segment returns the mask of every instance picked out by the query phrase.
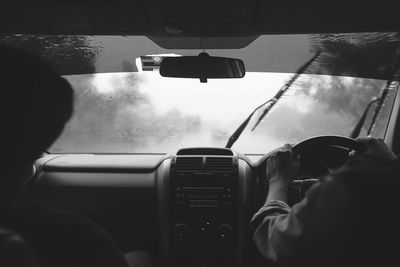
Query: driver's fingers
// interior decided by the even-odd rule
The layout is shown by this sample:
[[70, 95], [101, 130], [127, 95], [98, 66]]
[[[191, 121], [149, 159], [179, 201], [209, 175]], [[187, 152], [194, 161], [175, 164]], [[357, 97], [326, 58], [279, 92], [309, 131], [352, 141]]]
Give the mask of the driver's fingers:
[[383, 142], [383, 139], [381, 138], [375, 138], [371, 136], [366, 136], [368, 137], [363, 137], [355, 139], [366, 144], [373, 144]]
[[298, 156], [292, 157], [293, 159], [293, 163], [294, 161], [295, 166], [299, 167], [300, 166], [300, 162], [301, 158], [300, 155], [296, 155]]
[[292, 148], [291, 144], [288, 143], [284, 145], [282, 151], [284, 152], [288, 152], [286, 153], [292, 154]]
[[290, 144], [286, 144], [278, 151], [276, 152], [277, 156], [291, 155], [291, 146]]
[[283, 146], [283, 149], [287, 149], [287, 150], [291, 149], [291, 144], [287, 143]]
[[292, 146], [292, 145], [288, 143], [284, 145], [281, 150], [279, 150], [276, 154], [277, 156], [283, 158], [281, 157], [286, 158], [292, 158], [294, 160], [296, 159], [293, 157]]
[[373, 138], [369, 136], [367, 137], [357, 138], [356, 140], [360, 142], [365, 144], [365, 145], [369, 146], [376, 142], [376, 139]]

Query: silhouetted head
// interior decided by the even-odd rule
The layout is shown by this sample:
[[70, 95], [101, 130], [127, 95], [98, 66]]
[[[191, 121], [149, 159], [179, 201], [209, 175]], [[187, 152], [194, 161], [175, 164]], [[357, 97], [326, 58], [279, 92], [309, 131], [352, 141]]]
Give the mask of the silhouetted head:
[[19, 235], [12, 231], [0, 228], [0, 266], [15, 266], [13, 267], [21, 266], [38, 267], [39, 265], [34, 257], [34, 256], [30, 249], [26, 243]]
[[14, 48], [4, 46], [0, 46], [0, 115], [1, 131], [5, 133], [1, 139], [0, 152], [4, 160], [0, 162], [0, 185], [2, 189], [9, 184], [14, 184], [18, 173], [32, 166], [33, 162], [53, 143], [63, 130], [64, 124], [72, 117], [73, 91], [69, 83], [63, 78], [44, 60]]

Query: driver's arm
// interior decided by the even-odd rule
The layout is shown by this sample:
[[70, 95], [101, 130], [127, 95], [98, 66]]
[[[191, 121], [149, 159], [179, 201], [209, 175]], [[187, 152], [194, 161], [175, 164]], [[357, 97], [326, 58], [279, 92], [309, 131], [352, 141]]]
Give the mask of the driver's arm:
[[287, 264], [291, 257], [294, 246], [301, 235], [303, 230], [304, 221], [308, 216], [312, 209], [311, 205], [318, 196], [321, 189], [321, 183], [318, 183], [309, 189], [304, 199], [299, 203], [290, 208], [285, 202], [277, 200], [268, 202], [253, 216], [251, 223], [254, 229], [253, 239], [259, 251], [264, 257], [266, 259], [280, 266], [283, 266]]
[[[339, 173], [328, 175], [311, 187], [302, 201], [290, 208], [287, 203], [288, 186], [297, 175], [299, 169], [298, 160], [293, 157], [290, 145], [286, 145], [283, 149], [267, 160], [266, 171], [267, 179], [269, 179], [269, 190], [265, 205], [253, 216], [251, 223], [253, 230], [254, 228], [253, 238], [260, 253], [268, 260], [273, 262], [277, 265], [283, 266], [289, 263], [295, 246], [297, 242], [302, 234], [305, 221], [311, 214], [319, 196], [323, 196], [336, 205], [343, 205], [346, 195], [341, 185], [333, 177], [341, 174]], [[370, 138], [358, 139], [366, 145], [367, 150], [354, 160], [350, 160], [342, 169], [351, 168], [358, 165], [367, 166], [373, 164], [377, 161], [388, 162], [393, 161], [397, 158], [384, 143], [382, 140]]]
[[269, 158], [267, 161], [266, 175], [269, 182], [269, 189], [265, 204], [253, 217], [251, 221], [251, 225], [254, 230], [253, 238], [259, 251], [266, 259], [279, 265], [285, 265], [290, 258], [294, 245], [302, 232], [304, 219], [307, 217], [311, 209], [311, 205], [308, 203], [313, 203], [319, 192], [321, 185], [319, 182], [309, 189], [304, 199], [299, 203], [290, 208], [287, 203], [288, 188], [293, 179], [297, 176], [299, 168], [299, 163], [298, 159], [293, 157], [290, 145], [285, 145], [282, 149]]

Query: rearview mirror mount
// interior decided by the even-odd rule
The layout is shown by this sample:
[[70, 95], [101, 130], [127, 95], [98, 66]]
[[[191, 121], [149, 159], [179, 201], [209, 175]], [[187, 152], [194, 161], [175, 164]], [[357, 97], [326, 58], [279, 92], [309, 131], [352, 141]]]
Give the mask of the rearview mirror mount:
[[207, 79], [212, 78], [242, 78], [245, 74], [245, 67], [243, 61], [239, 59], [219, 57], [209, 56], [207, 53], [203, 52], [196, 56], [168, 57], [164, 57], [160, 66], [160, 75], [164, 77], [189, 78], [198, 78], [203, 83], [207, 82]]

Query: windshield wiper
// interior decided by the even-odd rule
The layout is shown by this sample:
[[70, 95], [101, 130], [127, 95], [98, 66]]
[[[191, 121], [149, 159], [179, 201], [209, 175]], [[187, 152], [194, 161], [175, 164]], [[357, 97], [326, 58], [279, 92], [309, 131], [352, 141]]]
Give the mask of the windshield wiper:
[[267, 114], [271, 109], [287, 91], [297, 79], [300, 75], [304, 73], [311, 64], [317, 59], [321, 52], [317, 52], [313, 57], [302, 66], [298, 70], [282, 88], [276, 93], [274, 97], [265, 102], [253, 110], [249, 116], [246, 119], [235, 131], [230, 137], [225, 147], [230, 149], [233, 145], [239, 138], [243, 131], [246, 127], [254, 114], [261, 108], [266, 105], [269, 104], [258, 119], [252, 130], [253, 131]]
[[[367, 132], [367, 135], [370, 135], [375, 124], [377, 118], [380, 112], [384, 102], [390, 90], [392, 90], [396, 87], [399, 87], [400, 73], [400, 57], [398, 57], [392, 77], [386, 83], [386, 85], [380, 97], [372, 100], [368, 103], [365, 109], [363, 114], [360, 118], [358, 122], [352, 131], [350, 137], [354, 139], [359, 137], [363, 126], [366, 120], [368, 112], [370, 108], [374, 103], [378, 102], [377, 106], [376, 106], [374, 114]], [[397, 82], [397, 85], [394, 83]]]
[[367, 105], [363, 113], [356, 125], [352, 131], [349, 137], [354, 139], [358, 137], [365, 122], [369, 110], [372, 105], [373, 104], [381, 100], [381, 98], [377, 98], [372, 100], [367, 104]]
[[256, 108], [257, 109], [254, 109], [244, 122], [240, 125], [230, 137], [225, 147], [226, 148], [231, 148], [233, 144], [237, 141], [241, 134], [248, 124], [254, 113], [259, 109], [273, 100], [270, 99]]

